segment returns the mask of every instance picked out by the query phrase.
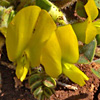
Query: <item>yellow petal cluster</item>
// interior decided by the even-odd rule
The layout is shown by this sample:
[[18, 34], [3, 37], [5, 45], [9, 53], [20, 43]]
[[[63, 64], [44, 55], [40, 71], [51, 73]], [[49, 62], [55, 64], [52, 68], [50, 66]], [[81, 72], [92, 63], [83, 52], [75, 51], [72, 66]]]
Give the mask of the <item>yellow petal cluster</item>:
[[88, 0], [88, 1], [84, 7], [88, 17], [84, 22], [78, 23], [73, 24], [72, 26], [78, 38], [78, 40], [79, 40], [87, 44], [91, 42], [95, 37], [98, 33], [99, 34], [95, 26], [92, 21], [94, 21], [98, 15], [98, 10], [94, 1], [95, 0]]
[[64, 74], [69, 77], [72, 81], [80, 85], [81, 86], [83, 86], [85, 83], [84, 79], [85, 80], [89, 80], [89, 78], [81, 71], [74, 65], [73, 64], [63, 63], [63, 69], [62, 69]]
[[[88, 77], [73, 64], [69, 64], [72, 63], [76, 63], [79, 57], [78, 43], [77, 38], [71, 26], [72, 25], [66, 25], [64, 26], [58, 27], [54, 33], [52, 34], [50, 38], [47, 42], [45, 46], [42, 51], [41, 56], [41, 60], [40, 60], [42, 65], [43, 65], [47, 74], [53, 77], [57, 77], [62, 73], [69, 77], [72, 81], [80, 85], [81, 86], [83, 86], [85, 84], [85, 80], [88, 80]], [[79, 77], [79, 78], [76, 77], [80, 76]], [[72, 40], [72, 44], [71, 42]]]
[[41, 10], [39, 7], [35, 6], [34, 7], [32, 6], [28, 7], [27, 7], [18, 12], [11, 22], [8, 26], [6, 38], [6, 47], [8, 52], [7, 52], [9, 59], [9, 60], [13, 61], [17, 60], [18, 57], [22, 54], [24, 49], [27, 47], [29, 40], [30, 40], [33, 33], [33, 30], [37, 21], [37, 19]]
[[22, 81], [25, 79], [29, 69], [29, 62], [25, 55], [23, 56], [17, 60], [16, 72], [17, 78], [21, 80]]
[[[31, 6], [24, 8], [16, 14], [16, 15], [9, 25], [8, 29], [7, 30], [6, 42], [7, 52], [8, 56], [11, 61], [17, 62], [16, 73], [17, 77], [22, 81], [24, 80], [28, 72], [29, 68], [29, 66], [35, 67], [39, 65], [41, 63], [44, 67], [47, 74], [53, 77], [57, 77], [62, 73], [63, 73], [69, 77], [72, 80], [78, 84], [82, 86], [88, 78], [84, 78], [85, 75], [77, 68], [77, 69], [73, 67], [74, 65], [70, 64], [72, 65], [69, 64], [71, 69], [75, 70], [74, 71], [70, 71], [70, 70], [64, 67], [65, 63], [75, 63], [78, 61], [79, 56], [78, 41], [74, 31], [73, 30], [72, 26], [70, 24], [68, 25], [57, 27], [50, 15], [45, 10], [41, 10], [39, 7], [35, 6]], [[82, 81], [83, 82], [78, 81], [75, 77], [72, 76], [72, 72], [74, 73], [77, 78], [78, 73], [79, 74]]]

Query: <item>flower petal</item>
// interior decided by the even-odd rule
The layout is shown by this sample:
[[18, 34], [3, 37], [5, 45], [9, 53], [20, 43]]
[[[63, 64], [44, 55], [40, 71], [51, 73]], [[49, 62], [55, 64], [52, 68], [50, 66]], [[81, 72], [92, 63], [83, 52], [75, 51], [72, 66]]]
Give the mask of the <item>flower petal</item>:
[[26, 47], [27, 46], [33, 32], [33, 30], [35, 26], [37, 19], [41, 10], [39, 7], [35, 6], [30, 6], [25, 8], [24, 8], [18, 12], [9, 25], [7, 31], [6, 42], [7, 52], [8, 56], [11, 61], [15, 61], [22, 53], [23, 51]]
[[61, 58], [61, 50], [56, 36], [55, 32], [54, 32], [46, 44], [42, 51], [41, 62], [42, 65], [44, 66], [46, 73], [52, 77], [57, 77], [62, 73]]
[[89, 19], [92, 21], [98, 16], [98, 10], [94, 0], [88, 0], [88, 1], [84, 7]]
[[26, 50], [26, 52], [30, 61], [32, 66], [34, 67], [39, 65], [40, 63], [40, 57], [42, 49], [47, 41], [50, 37], [52, 34], [54, 30], [55, 32], [56, 26], [56, 25], [51, 17], [48, 13], [49, 12], [44, 11], [46, 10], [41, 10], [38, 20], [33, 33], [30, 43]]
[[64, 74], [68, 77], [74, 82], [80, 85], [81, 86], [83, 86], [85, 84], [85, 80], [89, 80], [89, 79], [82, 71], [78, 69], [75, 65], [66, 63], [62, 63], [62, 67], [63, 65], [62, 69]]
[[62, 56], [62, 60], [63, 60], [69, 63], [73, 63], [77, 62], [77, 61], [79, 57], [78, 42], [77, 38], [71, 26], [72, 25], [65, 25], [67, 26], [62, 26], [57, 28], [56, 32], [57, 38], [59, 42], [61, 48]]
[[72, 25], [72, 26], [78, 38], [78, 40], [79, 40], [87, 44], [91, 42], [95, 37], [98, 33], [96, 28], [93, 24], [92, 22], [98, 15], [98, 10], [95, 4], [94, 0], [88, 0], [88, 1], [84, 7], [85, 7], [85, 10], [88, 16], [88, 18], [84, 21], [86, 22], [76, 23]]

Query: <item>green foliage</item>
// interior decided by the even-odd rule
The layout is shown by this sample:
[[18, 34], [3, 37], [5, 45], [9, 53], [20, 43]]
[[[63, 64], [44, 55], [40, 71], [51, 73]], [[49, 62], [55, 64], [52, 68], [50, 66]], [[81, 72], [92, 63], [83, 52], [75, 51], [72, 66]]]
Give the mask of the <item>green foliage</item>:
[[100, 9], [100, 0], [94, 0], [98, 9]]
[[78, 0], [75, 7], [76, 12], [78, 15], [78, 16], [86, 18], [87, 17], [86, 12], [84, 6], [86, 4], [87, 0]]
[[97, 44], [96, 40], [93, 40], [91, 43], [83, 45], [84, 46], [80, 46], [80, 58], [78, 62], [79, 63], [85, 63], [86, 64], [92, 61], [94, 57], [95, 53], [95, 50], [97, 46]]
[[9, 23], [14, 16], [14, 12], [13, 7], [11, 7], [7, 8], [0, 6], [0, 30], [5, 37], [6, 37], [7, 29]]
[[99, 78], [100, 78], [100, 69], [96, 70], [92, 68], [91, 67], [91, 71]]
[[98, 10], [95, 4], [94, 0], [88, 0], [88, 1], [84, 6], [85, 11], [88, 17], [87, 18], [84, 22], [76, 23], [72, 25], [73, 28], [77, 36], [78, 40], [82, 41], [84, 43], [89, 44], [94, 38], [98, 33], [99, 35], [99, 33], [92, 21], [94, 21], [98, 15]]
[[59, 11], [61, 10], [48, 0], [36, 0], [36, 5], [42, 8], [43, 9], [44, 9], [49, 12], [49, 13], [52, 17], [55, 22], [60, 24], [63, 25], [68, 24], [67, 20], [65, 16], [62, 12], [63, 11]]
[[99, 33], [96, 37], [97, 43], [97, 45], [100, 45], [100, 35]]
[[95, 60], [93, 62], [97, 63], [95, 64], [100, 64], [100, 59]]
[[35, 72], [34, 74], [34, 72], [30, 75], [29, 80], [29, 84], [31, 88], [31, 92], [33, 93], [34, 97], [38, 99], [39, 100], [45, 100], [43, 99], [48, 98], [54, 93], [54, 89], [56, 85], [56, 83], [55, 79], [47, 75], [43, 72], [39, 71], [41, 72]]

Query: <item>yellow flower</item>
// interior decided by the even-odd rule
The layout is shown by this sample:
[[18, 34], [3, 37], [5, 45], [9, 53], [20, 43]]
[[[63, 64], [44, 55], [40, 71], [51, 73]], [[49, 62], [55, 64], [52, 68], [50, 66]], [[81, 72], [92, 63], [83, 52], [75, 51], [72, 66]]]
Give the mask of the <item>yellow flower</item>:
[[78, 42], [75, 34], [71, 26], [72, 25], [65, 25], [67, 26], [62, 26], [57, 28], [55, 32], [52, 34], [50, 38], [47, 42], [42, 51], [41, 56], [41, 60], [40, 60], [42, 65], [43, 65], [47, 74], [53, 77], [57, 77], [62, 73], [66, 75], [68, 77], [74, 82], [80, 85], [81, 86], [83, 86], [85, 84], [85, 80], [88, 80], [88, 78], [85, 74], [72, 64], [68, 64], [71, 63], [76, 63], [79, 57]]
[[83, 86], [85, 84], [85, 80], [89, 80], [89, 79], [82, 71], [78, 69], [75, 65], [66, 63], [62, 63], [62, 67], [63, 65], [62, 69], [64, 74], [68, 77], [70, 78], [68, 79], [70, 79], [74, 82], [80, 85], [81, 86]]
[[[44, 67], [47, 74], [53, 77], [57, 77], [62, 73], [63, 73], [76, 83], [82, 86], [85, 82], [84, 80], [87, 80], [86, 76], [84, 79], [84, 75], [85, 76], [80, 70], [76, 69], [74, 65], [70, 65], [70, 67], [65, 63], [76, 63], [78, 60], [79, 56], [78, 41], [74, 31], [73, 30], [72, 26], [69, 24], [70, 25], [61, 26], [57, 28], [56, 25], [51, 17], [45, 10], [41, 10], [39, 7], [35, 6], [30, 6], [28, 7], [27, 7], [18, 12], [16, 16], [14, 18], [9, 25], [8, 30], [8, 32], [6, 38], [6, 43], [8, 56], [11, 61], [17, 62], [16, 73], [17, 77], [22, 81], [24, 80], [28, 72], [30, 66], [34, 67], [39, 65], [41, 63]], [[78, 75], [80, 75], [79, 80], [82, 80], [80, 81], [79, 81], [76, 79]], [[73, 68], [73, 70], [67, 70], [68, 66], [69, 68]], [[76, 77], [74, 77], [72, 76], [72, 72], [74, 73]], [[22, 55], [25, 53], [25, 56]], [[25, 59], [23, 58], [26, 57]]]
[[19, 79], [22, 81], [25, 79], [29, 69], [30, 64], [29, 66], [29, 62], [26, 56], [24, 54], [22, 57], [17, 60], [16, 73], [16, 75], [18, 78]]
[[[37, 6], [30, 6], [25, 8], [24, 8], [18, 12], [9, 25], [7, 31], [6, 40], [6, 44], [7, 52], [9, 60], [14, 61], [12, 62], [17, 62], [16, 73], [17, 77], [22, 81], [24, 80], [28, 72], [30, 64], [31, 62], [31, 66], [38, 66], [40, 63], [40, 56], [42, 49], [44, 46], [46, 42], [50, 37], [52, 33], [56, 30], [56, 25], [51, 17], [46, 10], [42, 10]], [[27, 60], [25, 63], [24, 65], [24, 61], [20, 60], [23, 59], [23, 56], [24, 52], [27, 57], [28, 62]]]
[[88, 18], [83, 22], [72, 24], [72, 26], [77, 36], [78, 40], [79, 40], [87, 44], [91, 42], [95, 37], [98, 33], [99, 35], [99, 33], [96, 28], [92, 21], [94, 21], [98, 15], [98, 10], [94, 1], [95, 0], [88, 0], [88, 1], [84, 7], [87, 14]]

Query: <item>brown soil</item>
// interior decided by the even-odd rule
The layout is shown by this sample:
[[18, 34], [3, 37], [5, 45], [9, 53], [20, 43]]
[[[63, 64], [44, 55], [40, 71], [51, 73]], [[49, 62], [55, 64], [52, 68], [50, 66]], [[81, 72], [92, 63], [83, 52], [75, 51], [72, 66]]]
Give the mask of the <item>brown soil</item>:
[[[55, 93], [55, 95], [52, 95], [50, 98], [50, 100], [100, 100], [100, 79], [95, 76], [91, 71], [91, 67], [96, 69], [100, 68], [100, 65], [98, 65], [94, 63], [90, 64], [92, 65], [84, 65], [86, 64], [76, 65], [89, 77], [89, 81], [87, 81], [85, 86], [81, 87], [76, 84], [75, 84], [69, 80], [67, 81], [63, 80], [65, 79], [60, 78], [60, 81], [71, 85], [74, 86], [75, 86], [79, 89], [77, 90], [71, 90], [64, 87], [62, 87], [58, 85], [57, 85]], [[16, 77], [14, 69], [8, 68], [9, 62], [7, 59], [5, 61], [5, 57], [6, 59], [7, 57], [8, 56], [4, 55], [2, 57], [3, 62], [6, 62], [7, 63], [6, 66], [2, 65], [2, 62], [0, 65], [0, 83], [1, 81], [0, 86], [0, 100], [36, 100], [30, 92], [30, 91], [27, 87], [27, 81], [24, 81], [22, 85], [21, 84], [17, 86], [17, 89], [16, 87], [16, 83], [15, 79]], [[6, 54], [6, 51], [4, 51], [3, 54]]]
[[2, 87], [0, 91], [0, 100], [37, 100], [35, 99], [34, 99], [33, 95], [30, 93], [29, 89], [25, 88], [25, 86], [24, 86], [20, 88], [15, 88], [15, 84], [14, 79], [15, 75], [14, 70], [8, 68], [8, 67], [0, 65], [0, 71], [2, 79]]
[[89, 81], [87, 81], [85, 86], [81, 87], [76, 84], [72, 84], [73, 86], [77, 86], [78, 88], [78, 90], [72, 91], [73, 90], [63, 89], [63, 91], [61, 87], [61, 90], [60, 87], [56, 87], [59, 88], [59, 89], [57, 89], [55, 94], [57, 95], [55, 96], [53, 95], [50, 100], [100, 100], [100, 80], [91, 72], [90, 67], [92, 67], [96, 66], [96, 64], [94, 65], [93, 63], [92, 65], [88, 66], [90, 65], [79, 65], [79, 68], [89, 77]]
[[[75, 84], [71, 82], [68, 84], [74, 85], [72, 86], [77, 86], [78, 88], [78, 90], [73, 91], [65, 88], [58, 85], [57, 84], [55, 95], [52, 95], [50, 99], [51, 100], [100, 100], [100, 80], [90, 71], [90, 67], [94, 67], [97, 65], [93, 64], [92, 65], [88, 66], [90, 65], [78, 65], [82, 71], [86, 73], [86, 75], [90, 78], [89, 81], [87, 81], [85, 86], [81, 87], [76, 84]], [[0, 100], [36, 100], [30, 92], [30, 90], [25, 87], [25, 82], [22, 84], [24, 84], [23, 86], [19, 88], [15, 88], [15, 82], [14, 80], [15, 74], [14, 70], [8, 68], [8, 67], [1, 65], [0, 66], [0, 71], [2, 79], [2, 86], [0, 90]], [[63, 80], [62, 81], [63, 83]]]

